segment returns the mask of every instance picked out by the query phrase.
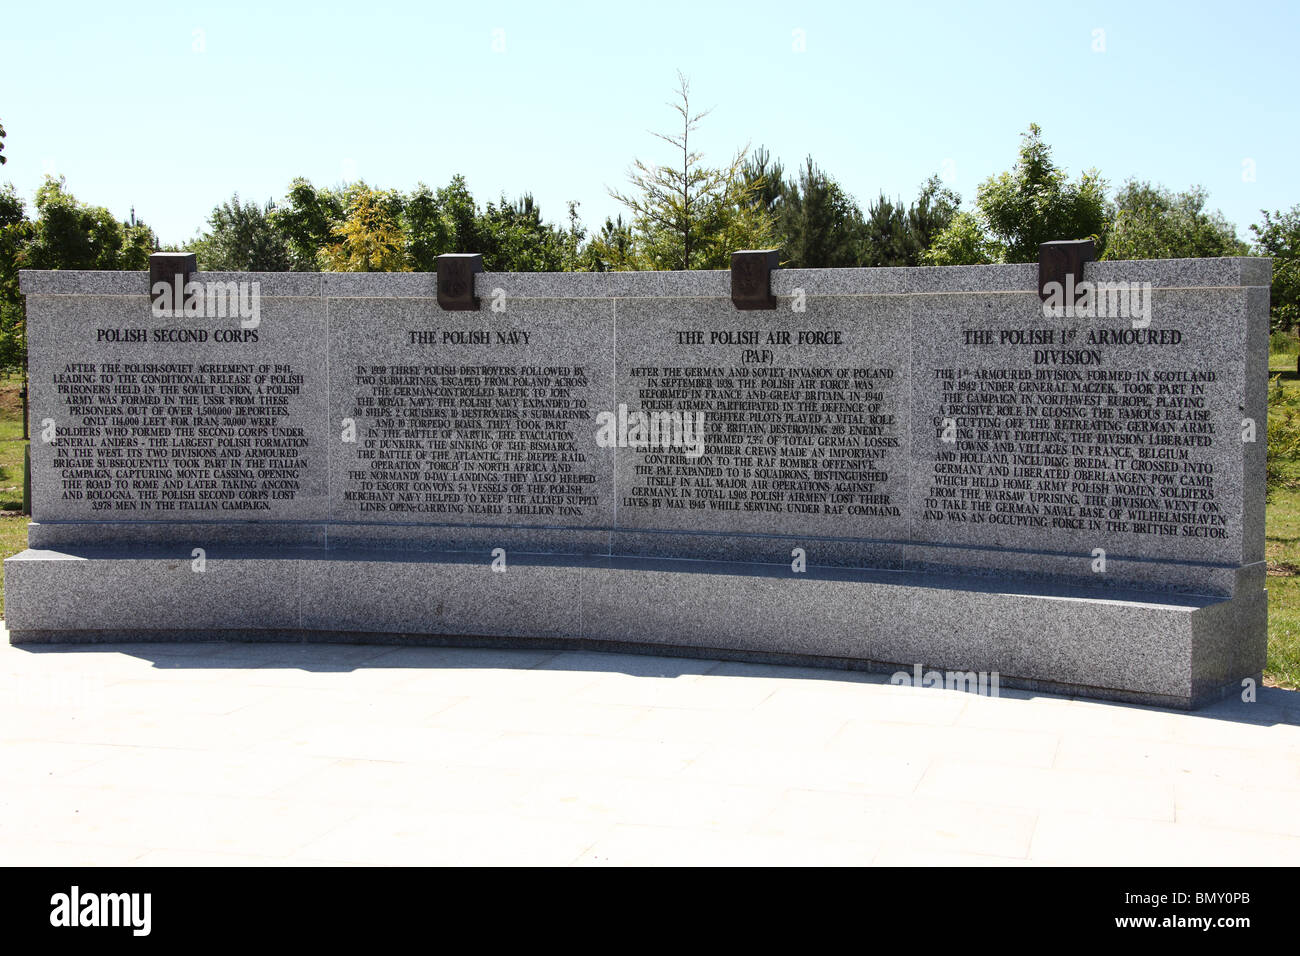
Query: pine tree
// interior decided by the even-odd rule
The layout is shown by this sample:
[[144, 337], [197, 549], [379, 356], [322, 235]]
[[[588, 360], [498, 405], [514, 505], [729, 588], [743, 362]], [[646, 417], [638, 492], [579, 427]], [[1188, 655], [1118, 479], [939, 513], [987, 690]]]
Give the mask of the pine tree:
[[629, 174], [630, 192], [609, 191], [611, 196], [630, 209], [636, 249], [631, 261], [638, 268], [681, 270], [726, 267], [731, 250], [769, 246], [773, 232], [771, 215], [754, 202], [754, 187], [744, 179], [744, 163], [748, 149], [738, 151], [728, 166], [719, 168], [704, 165], [703, 154], [691, 147], [691, 138], [710, 111], [693, 112], [688, 81], [679, 71], [677, 101], [669, 104], [681, 120], [679, 132], [652, 134], [669, 145], [680, 158], [678, 166], [651, 165], [637, 158]]

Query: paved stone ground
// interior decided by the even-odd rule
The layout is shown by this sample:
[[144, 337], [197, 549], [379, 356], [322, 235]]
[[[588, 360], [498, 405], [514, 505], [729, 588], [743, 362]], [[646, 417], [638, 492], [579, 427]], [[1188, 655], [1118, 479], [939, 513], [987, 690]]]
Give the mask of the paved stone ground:
[[1300, 860], [1300, 694], [1264, 688], [1257, 704], [1229, 703], [1191, 714], [1009, 691], [996, 700], [944, 690], [891, 687], [885, 677], [784, 667], [592, 653], [333, 646], [190, 644], [15, 648], [5, 642], [0, 659], [0, 864], [338, 864], [1293, 864]]

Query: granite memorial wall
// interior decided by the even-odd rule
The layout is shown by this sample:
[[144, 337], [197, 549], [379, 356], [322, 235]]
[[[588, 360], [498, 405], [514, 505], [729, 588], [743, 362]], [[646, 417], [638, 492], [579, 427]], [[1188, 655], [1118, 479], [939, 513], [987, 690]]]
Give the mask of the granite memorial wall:
[[1086, 263], [1059, 274], [1065, 292], [1052, 299], [1038, 265], [894, 269], [770, 270], [772, 255], [743, 255], [731, 273], [497, 274], [478, 271], [474, 257], [446, 257], [436, 274], [203, 274], [179, 257], [159, 257], [154, 273], [23, 272], [28, 318], [33, 519], [28, 550], [6, 562], [7, 623], [13, 641], [148, 639], [381, 640], [594, 646], [896, 670], [915, 666], [1000, 674], [1001, 683], [1189, 707], [1259, 677], [1266, 647], [1263, 535], [1269, 262], [1252, 258]]

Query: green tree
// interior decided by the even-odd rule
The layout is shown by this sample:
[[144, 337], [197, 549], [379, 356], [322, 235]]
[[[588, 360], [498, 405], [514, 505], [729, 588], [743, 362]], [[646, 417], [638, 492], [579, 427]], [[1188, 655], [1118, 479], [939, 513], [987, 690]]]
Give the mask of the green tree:
[[779, 221], [782, 211], [782, 207], [790, 188], [784, 177], [784, 170], [782, 164], [772, 156], [765, 147], [759, 147], [750, 154], [742, 164], [741, 175], [749, 194], [749, 200], [752, 205], [769, 213], [774, 219]]
[[454, 175], [448, 185], [433, 191], [422, 182], [405, 200], [402, 224], [407, 236], [407, 250], [411, 268], [417, 271], [436, 271], [436, 258], [443, 253], [468, 252], [483, 252], [486, 241], [484, 217], [461, 175]]
[[793, 268], [820, 268], [849, 267], [859, 265], [866, 232], [861, 211], [834, 179], [820, 169], [809, 156], [799, 171], [798, 178], [784, 184], [783, 197], [773, 205], [786, 264]]
[[629, 174], [630, 192], [609, 191], [611, 196], [630, 209], [637, 250], [632, 261], [639, 267], [655, 269], [694, 269], [726, 267], [731, 250], [769, 245], [773, 237], [772, 215], [753, 201], [755, 186], [744, 177], [744, 163], [748, 149], [739, 151], [727, 167], [705, 166], [702, 153], [691, 148], [691, 136], [710, 111], [696, 112], [691, 108], [689, 82], [680, 72], [677, 102], [669, 104], [681, 120], [679, 132], [652, 134], [670, 145], [680, 158], [680, 166], [650, 165], [637, 158]]
[[25, 323], [25, 310], [23, 305], [4, 300], [0, 302], [0, 369], [7, 375], [23, 372], [25, 378], [26, 352]]
[[738, 167], [731, 172], [732, 177], [726, 189], [709, 211], [705, 221], [715, 223], [711, 239], [706, 245], [700, 268], [729, 269], [731, 253], [738, 250], [770, 248], [777, 246], [774, 217], [753, 201], [748, 187], [739, 174]]
[[480, 211], [463, 177], [458, 174], [444, 187], [438, 191], [438, 203], [447, 226], [450, 245], [446, 251], [466, 253], [479, 251], [483, 239], [480, 228]]
[[152, 229], [136, 216], [132, 207], [129, 220], [123, 223], [124, 239], [123, 246], [118, 258], [118, 269], [129, 271], [146, 271], [149, 266], [149, 257], [158, 247], [157, 238]]
[[580, 202], [571, 200], [567, 205], [569, 227], [563, 232], [564, 260], [562, 267], [565, 271], [591, 271], [583, 252], [587, 231], [582, 224], [579, 210]]
[[960, 209], [961, 201], [960, 195], [946, 186], [938, 175], [933, 175], [922, 184], [916, 200], [908, 210], [908, 218], [910, 237], [907, 252], [909, 265], [920, 265], [924, 260], [925, 252], [931, 248], [938, 236], [946, 230]]
[[402, 229], [402, 199], [396, 192], [376, 190], [359, 181], [346, 187], [346, 213], [329, 243], [322, 248], [319, 258], [329, 271], [348, 272], [396, 272], [409, 270], [406, 254], [406, 236]]
[[865, 222], [861, 264], [869, 266], [914, 266], [922, 263], [926, 252], [952, 221], [960, 204], [960, 197], [942, 184], [938, 176], [932, 176], [922, 186], [915, 201], [907, 207], [900, 201], [891, 201], [883, 194], [869, 207]]
[[208, 219], [209, 231], [193, 248], [197, 253], [199, 268], [206, 271], [259, 272], [282, 272], [291, 270], [292, 256], [288, 241], [274, 223], [275, 204], [271, 200], [263, 207], [251, 202], [242, 202], [236, 192], [230, 200], [213, 209]]
[[154, 248], [153, 232], [143, 223], [134, 220], [125, 223], [118, 220], [105, 208], [83, 204], [67, 191], [65, 179], [47, 176], [36, 196], [37, 219], [29, 239], [23, 246], [20, 257], [23, 267], [32, 269], [135, 270], [147, 268], [148, 253]]
[[10, 371], [22, 369], [26, 381], [25, 302], [18, 289], [18, 269], [145, 270], [156, 241], [151, 229], [136, 217], [133, 209], [129, 221], [119, 221], [105, 208], [81, 203], [67, 190], [64, 178], [46, 177], [36, 196], [36, 221], [27, 220], [25, 205], [10, 184], [0, 190], [0, 368]]
[[934, 240], [922, 257], [922, 263], [930, 265], [966, 265], [989, 264], [1002, 261], [1005, 251], [1000, 244], [988, 237], [977, 215], [970, 212], [957, 212], [949, 224]]
[[271, 230], [286, 242], [291, 265], [296, 269], [333, 269], [343, 271], [436, 271], [438, 255], [453, 252], [481, 252], [489, 269], [505, 271], [558, 271], [591, 267], [582, 243], [585, 235], [574, 203], [570, 203], [568, 227], [546, 222], [530, 193], [513, 202], [504, 197], [480, 210], [463, 177], [456, 174], [446, 186], [435, 190], [421, 182], [408, 195], [392, 190], [377, 190], [362, 183], [349, 184], [340, 191], [315, 188], [307, 179], [294, 179], [282, 207], [269, 209], [265, 217]]
[[479, 223], [478, 231], [481, 238], [481, 247], [477, 250], [483, 253], [486, 266], [494, 271], [538, 272], [561, 271], [572, 265], [569, 235], [563, 230], [543, 222], [540, 211], [531, 194], [525, 194], [519, 201], [510, 203], [503, 195], [498, 204], [488, 203]]
[[1251, 231], [1255, 233], [1257, 246], [1262, 254], [1273, 258], [1271, 293], [1271, 323], [1274, 330], [1291, 330], [1300, 324], [1300, 203], [1285, 212], [1261, 210], [1263, 224], [1252, 224]]
[[584, 249], [585, 269], [593, 272], [629, 271], [637, 268], [635, 260], [635, 240], [630, 226], [620, 214], [615, 220], [607, 217], [604, 224]]
[[1104, 180], [1096, 170], [1087, 170], [1073, 183], [1065, 172], [1052, 161], [1050, 148], [1042, 139], [1040, 126], [1031, 124], [1021, 143], [1018, 160], [1013, 169], [990, 178], [978, 187], [976, 203], [983, 221], [994, 239], [1004, 245], [1006, 262], [1037, 262], [1040, 243], [1056, 240], [1095, 238], [1104, 247], [1108, 219]]
[[7, 157], [3, 156], [4, 146], [4, 141], [6, 134], [4, 127], [0, 124], [0, 165], [3, 165], [7, 163]]
[[292, 271], [320, 271], [322, 254], [325, 247], [337, 243], [336, 227], [345, 217], [345, 201], [341, 195], [329, 189], [317, 189], [306, 178], [296, 178], [291, 183], [284, 203], [269, 213], [270, 222], [285, 238], [289, 248]]
[[19, 255], [24, 244], [30, 237], [33, 225], [27, 220], [25, 204], [12, 183], [6, 183], [0, 190], [0, 300], [20, 301], [17, 284], [18, 280]]
[[25, 303], [19, 289], [20, 254], [34, 231], [33, 224], [27, 220], [25, 205], [12, 183], [0, 188], [0, 370], [9, 373], [22, 369], [25, 363]]
[[909, 253], [913, 245], [906, 208], [901, 202], [892, 202], [882, 192], [868, 208], [865, 216], [863, 242], [860, 264], [875, 267], [908, 265]]
[[1114, 217], [1108, 233], [1103, 258], [1116, 260], [1219, 257], [1246, 254], [1247, 246], [1237, 238], [1235, 229], [1219, 211], [1208, 212], [1205, 208], [1209, 195], [1199, 186], [1179, 194], [1158, 185], [1129, 179], [1116, 195]]
[[1268, 394], [1266, 469], [1266, 497], [1270, 499], [1276, 490], [1283, 487], [1294, 487], [1294, 464], [1300, 457], [1300, 402], [1295, 392], [1284, 387], [1280, 374], [1270, 379]]
[[407, 237], [406, 248], [411, 270], [421, 272], [435, 272], [437, 256], [453, 250], [448, 227], [444, 220], [436, 194], [421, 181], [407, 198], [404, 206], [402, 227]]

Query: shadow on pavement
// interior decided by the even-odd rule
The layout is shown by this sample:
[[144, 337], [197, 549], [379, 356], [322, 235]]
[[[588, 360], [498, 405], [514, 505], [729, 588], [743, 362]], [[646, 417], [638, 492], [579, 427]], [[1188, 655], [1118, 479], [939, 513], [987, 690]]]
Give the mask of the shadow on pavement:
[[[478, 669], [559, 669], [665, 679], [711, 674], [890, 685], [890, 674], [857, 670], [725, 660], [720, 658], [668, 656], [582, 648], [567, 649], [450, 645], [412, 646], [385, 644], [193, 641], [181, 643], [16, 644], [16, 648], [26, 653], [44, 655], [124, 653], [151, 662], [156, 669], [293, 669], [319, 673], [339, 673], [375, 668]], [[1236, 696], [1189, 711], [1017, 689], [1002, 688], [998, 696], [1006, 700], [1073, 699], [1093, 705], [1266, 726], [1277, 724], [1300, 725], [1300, 691], [1265, 686], [1256, 688], [1256, 702], [1245, 703]], [[933, 688], [934, 693], [963, 692]], [[900, 687], [899, 692], [911, 693], [913, 689]]]

